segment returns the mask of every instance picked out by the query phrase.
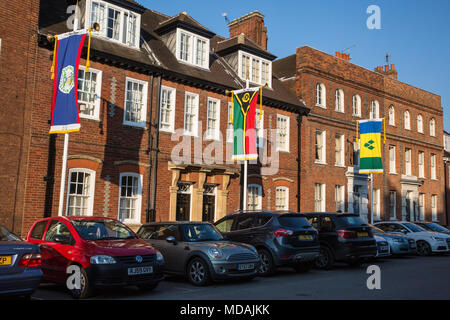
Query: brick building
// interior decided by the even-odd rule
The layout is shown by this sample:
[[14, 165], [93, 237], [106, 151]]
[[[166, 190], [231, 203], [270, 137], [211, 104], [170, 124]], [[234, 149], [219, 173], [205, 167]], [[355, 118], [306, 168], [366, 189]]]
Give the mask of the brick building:
[[372, 118], [385, 118], [387, 140], [382, 151], [384, 173], [374, 175], [374, 220], [404, 219], [409, 220], [426, 219], [444, 222], [444, 182], [438, 178], [444, 175], [444, 168], [440, 160], [443, 155], [443, 112], [440, 96], [433, 94], [398, 81], [395, 66], [378, 67], [371, 71], [351, 63], [349, 55], [337, 52], [335, 56], [307, 47], [299, 47], [295, 54], [273, 62], [274, 73], [312, 109], [309, 115], [302, 123], [301, 150], [301, 211], [332, 211], [339, 210], [358, 213], [370, 222], [369, 176], [358, 174], [358, 153], [359, 147], [356, 143], [356, 120]]
[[443, 160], [444, 169], [445, 191], [445, 204], [446, 216], [446, 220], [443, 221], [447, 227], [448, 226], [450, 225], [450, 133], [444, 131], [444, 156]]
[[[229, 161], [231, 149], [229, 111], [230, 97], [227, 91], [245, 88], [248, 79], [250, 87], [263, 86], [263, 111], [261, 119], [257, 121], [259, 154], [266, 154], [269, 162], [261, 161], [249, 165], [248, 208], [298, 209], [299, 168], [297, 139], [302, 116], [310, 110], [272, 74], [271, 65], [275, 57], [266, 50], [267, 38], [251, 39], [240, 33], [224, 38], [213, 33], [184, 12], [172, 17], [145, 8], [131, 0], [80, 0], [80, 26], [85, 28], [97, 21], [101, 26], [100, 32], [93, 34], [90, 71], [85, 73], [86, 43], [82, 56], [78, 85], [81, 131], [70, 135], [67, 180], [64, 209], [64, 215], [102, 215], [121, 219], [133, 228], [148, 220], [217, 220], [225, 214], [241, 207], [242, 180], [241, 165]], [[14, 231], [25, 235], [36, 219], [57, 214], [61, 173], [63, 135], [49, 135], [52, 85], [49, 75], [54, 45], [46, 37], [70, 31], [71, 15], [66, 13], [71, 1], [30, 1], [33, 18], [21, 33], [29, 36], [19, 42], [31, 53], [26, 57], [36, 67], [23, 71], [21, 65], [31, 64], [25, 59], [12, 67], [21, 72], [10, 86], [23, 88], [22, 77], [30, 78], [30, 88], [16, 94], [30, 98], [22, 104], [29, 121], [23, 129], [22, 140], [10, 145], [14, 152], [21, 145], [27, 146], [21, 181], [14, 181], [17, 191], [1, 190], [2, 196], [17, 200], [3, 211], [6, 217], [16, 216]], [[6, 66], [5, 57], [13, 57], [18, 49], [8, 42], [16, 35], [8, 33], [12, 25], [0, 34], [5, 43], [2, 55], [2, 66]], [[0, 161], [1, 172], [10, 173], [9, 180], [17, 178], [8, 163], [18, 163], [19, 154], [12, 161]], [[184, 160], [180, 163], [174, 161], [173, 152], [178, 151], [182, 138], [191, 143], [183, 149]], [[15, 24], [20, 17], [21, 7], [4, 6]], [[11, 115], [16, 103], [12, 97], [6, 104]], [[258, 28], [265, 31], [264, 20], [258, 19]], [[223, 163], [213, 160], [224, 152]], [[1, 222], [13, 226], [7, 218]], [[246, 19], [234, 23], [238, 27]], [[279, 169], [268, 173], [272, 167]]]

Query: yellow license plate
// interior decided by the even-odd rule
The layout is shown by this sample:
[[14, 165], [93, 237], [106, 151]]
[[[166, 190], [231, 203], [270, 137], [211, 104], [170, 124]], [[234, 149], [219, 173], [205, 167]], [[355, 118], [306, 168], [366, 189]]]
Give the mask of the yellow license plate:
[[12, 261], [11, 256], [0, 256], [0, 266], [3, 265], [11, 265]]
[[309, 235], [300, 235], [299, 238], [301, 240], [313, 240], [313, 236]]
[[366, 232], [358, 232], [357, 235], [359, 237], [368, 237], [368, 233]]

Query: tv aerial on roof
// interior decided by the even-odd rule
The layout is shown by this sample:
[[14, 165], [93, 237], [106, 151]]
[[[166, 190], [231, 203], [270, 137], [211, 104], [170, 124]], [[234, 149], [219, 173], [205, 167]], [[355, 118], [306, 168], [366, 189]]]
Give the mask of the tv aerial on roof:
[[228, 19], [228, 15], [225, 11], [223, 14], [222, 12], [222, 15], [224, 18], [227, 24], [231, 23], [230, 22], [229, 17]]

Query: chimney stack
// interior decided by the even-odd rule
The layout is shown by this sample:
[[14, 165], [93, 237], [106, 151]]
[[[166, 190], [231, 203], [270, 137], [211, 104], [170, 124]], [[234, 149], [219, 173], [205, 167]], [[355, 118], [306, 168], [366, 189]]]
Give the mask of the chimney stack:
[[350, 61], [351, 60], [350, 55], [342, 52], [336, 52], [335, 54], [337, 55], [335, 56], [346, 61]]
[[240, 18], [234, 20], [228, 24], [230, 34], [230, 38], [240, 35], [242, 33], [244, 33], [246, 37], [253, 41], [265, 50], [267, 50], [267, 45], [268, 39], [267, 32], [267, 28], [264, 23], [264, 16], [260, 12], [256, 10]]
[[379, 66], [374, 69], [375, 72], [379, 73], [397, 80], [398, 76], [398, 72], [396, 71], [395, 66], [394, 64], [389, 65], [385, 65], [383, 70], [383, 66]]

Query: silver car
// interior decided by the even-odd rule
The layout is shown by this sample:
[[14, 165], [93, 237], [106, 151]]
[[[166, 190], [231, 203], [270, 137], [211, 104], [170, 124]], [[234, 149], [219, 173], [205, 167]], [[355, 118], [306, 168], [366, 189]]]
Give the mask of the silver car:
[[249, 279], [255, 277], [260, 264], [260, 260], [256, 249], [250, 245], [228, 241], [224, 238], [214, 225], [204, 222], [160, 222], [145, 224], [139, 229], [138, 235], [160, 251], [164, 257], [165, 263], [165, 273], [185, 275], [192, 284], [202, 286], [213, 280], [232, 278], [245, 278]]

